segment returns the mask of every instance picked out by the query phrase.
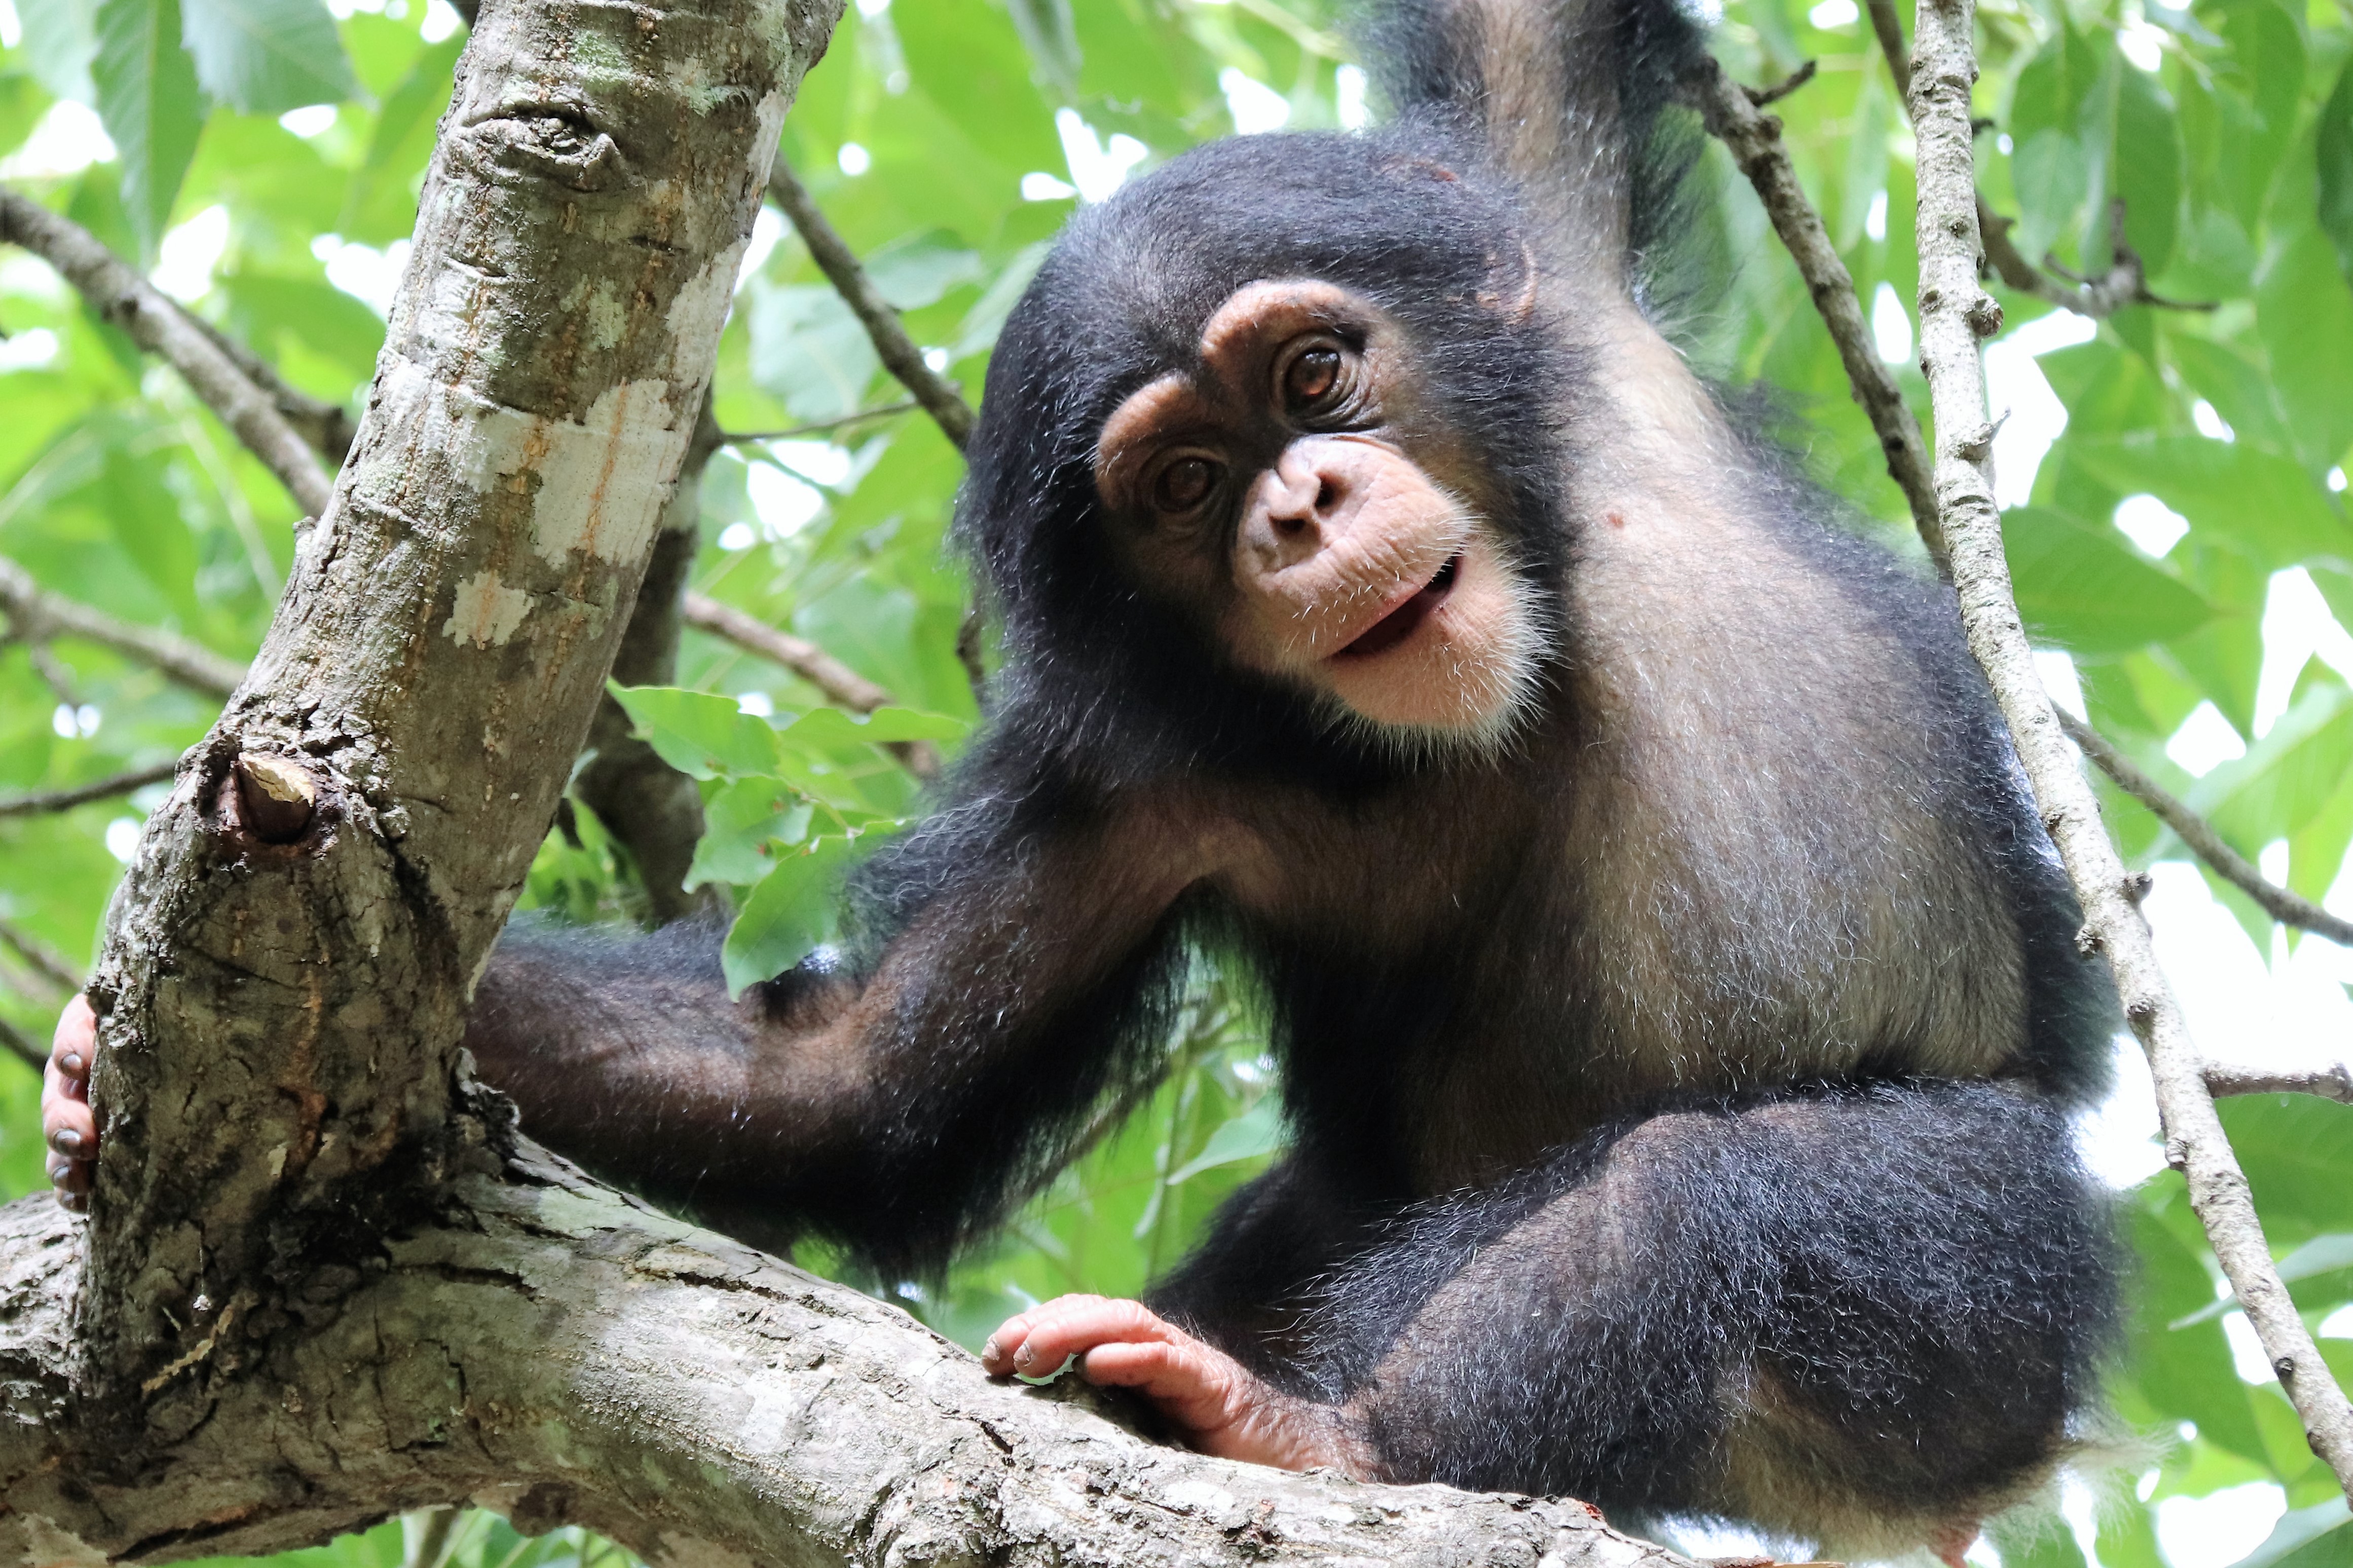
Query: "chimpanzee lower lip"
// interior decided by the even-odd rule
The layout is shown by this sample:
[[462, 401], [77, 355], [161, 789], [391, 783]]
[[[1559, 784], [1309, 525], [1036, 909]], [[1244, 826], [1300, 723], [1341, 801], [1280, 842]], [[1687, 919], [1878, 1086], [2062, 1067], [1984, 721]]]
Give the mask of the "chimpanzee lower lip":
[[1412, 635], [1430, 613], [1449, 595], [1458, 574], [1462, 554], [1459, 552], [1449, 557], [1430, 581], [1335, 656], [1340, 658], [1366, 658], [1388, 650]]

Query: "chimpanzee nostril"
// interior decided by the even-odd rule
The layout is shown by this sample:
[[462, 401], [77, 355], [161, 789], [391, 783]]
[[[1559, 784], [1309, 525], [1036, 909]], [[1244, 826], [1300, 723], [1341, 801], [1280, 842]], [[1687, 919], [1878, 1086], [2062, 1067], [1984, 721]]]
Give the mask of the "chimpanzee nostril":
[[1307, 520], [1303, 517], [1294, 516], [1278, 516], [1271, 519], [1272, 523], [1277, 531], [1287, 536], [1295, 536], [1305, 528]]
[[1320, 479], [1314, 509], [1319, 514], [1329, 510], [1336, 504], [1339, 498], [1337, 487], [1327, 478]]

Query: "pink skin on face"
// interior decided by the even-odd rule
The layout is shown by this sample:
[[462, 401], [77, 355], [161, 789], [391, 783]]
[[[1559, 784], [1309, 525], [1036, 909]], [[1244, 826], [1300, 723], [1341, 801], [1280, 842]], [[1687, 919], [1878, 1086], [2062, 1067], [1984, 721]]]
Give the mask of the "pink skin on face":
[[991, 1375], [1050, 1376], [1075, 1353], [1079, 1371], [1092, 1384], [1134, 1388], [1176, 1426], [1188, 1446], [1202, 1453], [1296, 1470], [1324, 1465], [1361, 1478], [1369, 1472], [1368, 1458], [1335, 1410], [1280, 1393], [1226, 1354], [1155, 1315], [1137, 1301], [1074, 1294], [1063, 1296], [1006, 1321], [982, 1349], [983, 1366]]
[[89, 1078], [96, 1045], [96, 1019], [87, 999], [78, 995], [64, 1008], [55, 1030], [50, 1058], [45, 1069], [41, 1104], [43, 1138], [49, 1150], [48, 1174], [63, 1206], [78, 1212], [86, 1206], [98, 1145], [97, 1125], [88, 1100]]

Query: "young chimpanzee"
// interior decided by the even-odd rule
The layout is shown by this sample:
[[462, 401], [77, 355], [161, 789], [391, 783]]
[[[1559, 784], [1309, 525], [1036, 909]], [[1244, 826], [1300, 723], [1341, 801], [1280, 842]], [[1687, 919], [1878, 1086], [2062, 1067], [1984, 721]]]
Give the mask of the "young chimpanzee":
[[[892, 1272], [935, 1268], [1032, 1185], [1107, 1092], [1148, 1078], [1187, 952], [1208, 943], [1256, 973], [1270, 1002], [1293, 1144], [1147, 1304], [1066, 1297], [1010, 1320], [984, 1352], [992, 1372], [1049, 1370], [1077, 1352], [1087, 1377], [1137, 1388], [1201, 1449], [1276, 1464], [1586, 1498], [1625, 1516], [1718, 1515], [1852, 1551], [1961, 1550], [1986, 1515], [2038, 1487], [2082, 1434], [2115, 1306], [2110, 1216], [2073, 1152], [2068, 1112], [2099, 1087], [2112, 1005], [1945, 592], [1823, 521], [1829, 507], [1737, 429], [1646, 317], [1641, 300], [1692, 147], [1672, 91], [1704, 46], [1672, 0], [1424, 0], [1383, 10], [1369, 33], [1398, 119], [1381, 132], [1255, 137], [1199, 148], [1074, 219], [1009, 322], [993, 361], [958, 524], [1005, 614], [1007, 658], [987, 724], [934, 812], [853, 879], [850, 947], [727, 1002], [710, 930], [679, 927], [633, 944], [525, 933], [504, 944], [481, 983], [469, 1045], [534, 1136], [638, 1188], [841, 1241]], [[86, 1133], [87, 1110], [61, 1095], [52, 1117]]]

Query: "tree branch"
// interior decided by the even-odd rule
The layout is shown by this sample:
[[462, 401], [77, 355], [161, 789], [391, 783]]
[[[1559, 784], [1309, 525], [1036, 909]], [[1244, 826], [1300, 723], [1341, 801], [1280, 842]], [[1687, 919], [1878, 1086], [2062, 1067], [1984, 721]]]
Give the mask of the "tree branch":
[[[188, 638], [124, 622], [82, 604], [43, 591], [21, 564], [0, 555], [0, 611], [5, 611], [20, 637], [36, 645], [56, 636], [69, 636], [98, 644], [148, 663], [170, 678], [206, 695], [225, 699], [236, 689], [246, 673], [235, 662]], [[0, 192], [0, 207], [9, 198]]]
[[83, 228], [16, 191], [0, 188], [0, 239], [38, 254], [79, 291], [98, 316], [123, 329], [140, 346], [171, 363], [193, 390], [277, 477], [310, 517], [323, 516], [332, 491], [306, 443], [217, 340]]
[[828, 434], [852, 425], [881, 419], [913, 411], [922, 405], [912, 399], [863, 410], [834, 418], [771, 431], [725, 432], [719, 438], [725, 445], [741, 445], [797, 438]]
[[2315, 932], [2353, 949], [2353, 922], [2333, 915], [2321, 906], [2273, 882], [2222, 839], [2211, 825], [2158, 783], [2089, 724], [2063, 709], [2054, 710], [2061, 728], [2117, 786], [2147, 807], [2201, 859], [2279, 921]]
[[0, 818], [59, 812], [95, 801], [114, 797], [174, 778], [178, 765], [176, 759], [121, 773], [91, 783], [49, 791], [0, 797]]
[[[772, 627], [741, 609], [700, 592], [688, 592], [682, 603], [686, 623], [786, 668], [817, 689], [829, 702], [862, 716], [894, 702], [893, 695], [807, 640]], [[884, 747], [917, 777], [928, 778], [935, 774], [940, 762], [935, 749], [927, 742], [899, 742]]]
[[213, 342], [267, 398], [297, 436], [338, 468], [347, 457], [357, 428], [345, 408], [340, 405], [305, 394], [289, 384], [272, 364], [250, 348], [200, 317], [184, 310], [185, 319]]
[[894, 375], [960, 451], [967, 442], [975, 416], [954, 385], [930, 368], [893, 308], [872, 283], [848, 244], [832, 226], [780, 153], [771, 174], [768, 195], [792, 223], [817, 264], [863, 325], [883, 365]]
[[1879, 438], [1892, 477], [1903, 491], [1916, 526], [1942, 573], [1943, 554], [1926, 449], [1919, 426], [1893, 376], [1879, 357], [1846, 266], [1804, 193], [1782, 142], [1779, 118], [1764, 111], [1750, 92], [1733, 81], [1712, 57], [1703, 58], [1689, 85], [1708, 132], [1723, 141], [1756, 191], [1799, 269], [1840, 353], [1857, 402], [1863, 407]]
[[578, 1522], [659, 1563], [929, 1565], [1117, 1563], [1128, 1568], [1307, 1568], [1311, 1563], [1545, 1563], [1546, 1568], [1694, 1568], [1671, 1552], [1609, 1530], [1587, 1504], [1283, 1472], [1145, 1442], [1107, 1417], [1112, 1400], [1073, 1379], [1039, 1389], [986, 1378], [974, 1358], [881, 1302], [646, 1209], [522, 1142], [496, 1170], [450, 1184], [436, 1222], [384, 1237], [302, 1275], [299, 1314], [222, 1300], [196, 1306], [195, 1352], [149, 1396], [157, 1422], [178, 1425], [161, 1458], [120, 1469], [74, 1447], [70, 1312], [83, 1226], [43, 1198], [0, 1207], [0, 1378], [16, 1418], [0, 1426], [0, 1552], [37, 1563], [278, 1552], [403, 1510], [472, 1500], [506, 1512], [525, 1534]]
[[2014, 737], [2042, 815], [2084, 909], [2084, 947], [2106, 954], [2130, 1025], [2148, 1056], [2169, 1162], [2185, 1173], [2190, 1203], [2315, 1450], [2353, 1496], [2353, 1414], [2277, 1274], [2243, 1175], [2223, 1130], [2181, 1009], [2158, 965], [2137, 898], [2143, 883], [2124, 867], [2100, 817], [2098, 804], [2037, 677], [2009, 578], [1993, 489], [1991, 443], [1979, 341], [2000, 330], [2000, 310], [1981, 287], [1970, 92], [1977, 77], [1973, 0], [1919, 0], [1909, 104], [1917, 146], [1920, 342], [1936, 416], [1936, 485], [1964, 628]]
[[2284, 1069], [2207, 1064], [2203, 1075], [2210, 1092], [2216, 1097], [2273, 1093], [2303, 1093], [2353, 1105], [2353, 1064], [2339, 1062], [2326, 1068], [2307, 1069]]
[[[2212, 310], [2214, 303], [2184, 303], [2164, 299], [2147, 290], [2143, 261], [2126, 241], [2123, 200], [2112, 201], [2109, 216], [2112, 266], [2097, 279], [2058, 279], [2036, 268], [2008, 238], [2016, 220], [1996, 214], [1978, 192], [1974, 195], [1984, 260], [1980, 277], [1988, 267], [2007, 287], [2092, 319], [2104, 318], [2130, 303], [2191, 310]], [[1868, 0], [1869, 16], [1882, 53], [1901, 98], [1909, 101], [1912, 65], [1893, 0]]]
[[65, 995], [79, 992], [83, 978], [62, 956], [10, 921], [0, 921], [0, 944], [14, 952], [21, 960]]

